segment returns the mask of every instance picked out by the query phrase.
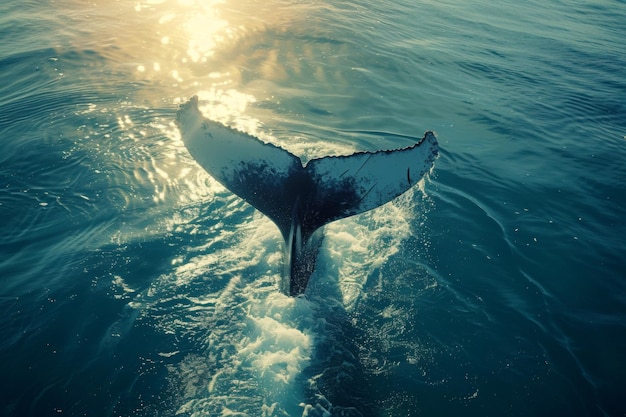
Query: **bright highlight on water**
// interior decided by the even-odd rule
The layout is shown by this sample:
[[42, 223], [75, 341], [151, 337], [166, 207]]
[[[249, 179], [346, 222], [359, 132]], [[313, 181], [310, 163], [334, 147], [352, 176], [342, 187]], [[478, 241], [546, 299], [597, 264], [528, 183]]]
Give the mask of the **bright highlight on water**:
[[[0, 359], [5, 382], [0, 393], [0, 416], [309, 416], [624, 416], [626, 376], [626, 283], [624, 279], [626, 151], [626, 10], [619, 0], [587, 2], [439, 2], [180, 0], [6, 2], [0, 2]], [[237, 130], [232, 142], [267, 143], [253, 152], [271, 162], [278, 158], [311, 179], [314, 166], [326, 185], [343, 163], [353, 179], [361, 172], [352, 162], [364, 157], [370, 172], [353, 185], [375, 178], [399, 180], [352, 190], [371, 209], [358, 215], [354, 198], [342, 214], [356, 214], [327, 224], [303, 297], [282, 294], [283, 246], [298, 216], [266, 216], [238, 196], [220, 173], [208, 174], [189, 151], [176, 123], [177, 110], [198, 96], [193, 122], [206, 123], [205, 134], [222, 125]], [[378, 158], [379, 151], [412, 148], [418, 159]], [[246, 157], [242, 147], [217, 163], [224, 170]], [[438, 156], [431, 172], [434, 138], [426, 131], [437, 131]], [[293, 195], [310, 195], [311, 188], [300, 187]], [[374, 209], [383, 199], [407, 191]]]

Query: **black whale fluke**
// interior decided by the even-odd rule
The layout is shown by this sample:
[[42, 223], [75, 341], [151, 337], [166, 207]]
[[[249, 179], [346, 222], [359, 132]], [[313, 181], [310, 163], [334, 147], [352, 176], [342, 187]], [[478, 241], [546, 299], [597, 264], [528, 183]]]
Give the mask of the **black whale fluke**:
[[298, 157], [283, 149], [242, 132], [204, 118], [198, 108], [198, 99], [195, 95], [178, 109], [176, 121], [185, 145], [195, 160], [211, 175], [223, 185], [270, 218], [278, 227], [285, 241], [285, 271], [282, 289], [288, 295], [296, 296], [303, 293], [313, 269], [321, 238], [321, 227], [333, 221], [368, 211], [386, 203], [404, 193], [414, 185], [431, 169], [438, 154], [436, 135], [429, 130], [415, 145], [402, 149], [372, 152], [358, 152], [348, 156], [331, 156], [311, 160], [304, 166]]

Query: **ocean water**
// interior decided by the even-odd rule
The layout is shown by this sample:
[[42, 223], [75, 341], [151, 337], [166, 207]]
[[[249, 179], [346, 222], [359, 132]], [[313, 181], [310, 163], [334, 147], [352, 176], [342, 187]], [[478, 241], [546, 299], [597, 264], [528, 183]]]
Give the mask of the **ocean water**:
[[[626, 5], [623, 0], [497, 2], [228, 0], [6, 1], [0, 3], [0, 367], [0, 415], [5, 416], [465, 416], [626, 416]], [[305, 297], [292, 299], [277, 291], [282, 265], [280, 232], [269, 220], [217, 183], [187, 153], [174, 123], [177, 106], [197, 94], [204, 114], [286, 148], [306, 160], [315, 157], [408, 146], [426, 130], [437, 131], [441, 152], [430, 175], [415, 189], [379, 209], [328, 225], [318, 262]]]

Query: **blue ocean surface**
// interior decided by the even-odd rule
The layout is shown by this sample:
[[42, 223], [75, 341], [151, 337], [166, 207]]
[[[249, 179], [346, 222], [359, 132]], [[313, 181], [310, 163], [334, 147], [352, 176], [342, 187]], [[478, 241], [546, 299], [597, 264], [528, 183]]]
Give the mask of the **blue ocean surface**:
[[[460, 1], [217, 0], [19, 1], [0, 1], [0, 324], [0, 416], [307, 416], [311, 417], [488, 416], [626, 416], [626, 3], [622, 0], [575, 1]], [[437, 131], [441, 151], [433, 170], [419, 186], [378, 209], [329, 224], [314, 273], [304, 298], [281, 295], [282, 239], [276, 225], [206, 174], [186, 151], [174, 122], [178, 105], [197, 94], [203, 114], [288, 149], [303, 159], [411, 146], [427, 130]]]

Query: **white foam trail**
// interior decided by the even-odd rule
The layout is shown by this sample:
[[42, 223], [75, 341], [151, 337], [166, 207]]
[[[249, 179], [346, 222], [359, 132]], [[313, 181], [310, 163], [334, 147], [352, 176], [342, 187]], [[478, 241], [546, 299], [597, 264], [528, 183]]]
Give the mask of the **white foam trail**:
[[[243, 203], [234, 201], [231, 205], [225, 205], [215, 216], [224, 218], [222, 228], [209, 228], [206, 242], [190, 249], [190, 253], [177, 260], [173, 271], [158, 278], [148, 290], [136, 297], [132, 304], [145, 317], [160, 317], [159, 326], [165, 333], [173, 334], [186, 346], [192, 339], [194, 347], [190, 349], [178, 348], [180, 359], [178, 363], [170, 366], [171, 377], [175, 382], [179, 405], [175, 412], [187, 415], [261, 415], [294, 415], [301, 413], [302, 382], [297, 378], [310, 360], [314, 342], [312, 327], [315, 318], [309, 301], [285, 296], [278, 292], [278, 272], [282, 271], [279, 232], [269, 220], [257, 213], [238, 219], [239, 224], [234, 225], [232, 219], [253, 210]], [[116, 278], [117, 285], [123, 285], [123, 280]]]
[[[332, 223], [326, 226], [323, 252], [332, 268], [325, 274], [336, 276], [325, 279], [336, 280], [341, 291], [343, 306], [349, 312], [355, 309], [363, 295], [363, 289], [373, 274], [393, 256], [399, 252], [406, 239], [412, 234], [411, 221], [415, 214], [416, 193], [423, 193], [423, 179], [420, 187], [413, 188], [399, 198], [372, 211], [353, 217]], [[309, 285], [314, 286], [318, 285], [317, 279], [324, 285], [325, 278], [318, 275]]]
[[[276, 226], [257, 212], [249, 216], [245, 203], [234, 200], [214, 216], [223, 218], [221, 228], [208, 226], [206, 242], [191, 248], [187, 259], [178, 260], [173, 272], [162, 276], [143, 294], [135, 298], [133, 305], [148, 317], [158, 312], [161, 318], [159, 325], [165, 333], [174, 333], [178, 339], [194, 339], [198, 346], [180, 355], [180, 361], [170, 367], [170, 373], [178, 388], [178, 413], [186, 415], [315, 416], [334, 407], [321, 397], [312, 403], [305, 393], [315, 382], [301, 377], [315, 356], [316, 347], [326, 342], [325, 337], [338, 337], [329, 333], [329, 315], [356, 308], [369, 277], [399, 249], [405, 236], [411, 233], [407, 218], [413, 199], [409, 196], [404, 200], [387, 205], [367, 214], [330, 225], [319, 262], [306, 298], [294, 298], [281, 295], [278, 290], [279, 275], [282, 270], [281, 239]], [[170, 307], [172, 300], [185, 300], [184, 308]], [[335, 287], [341, 291], [339, 295], [334, 294]], [[241, 215], [245, 217], [234, 224]]]

